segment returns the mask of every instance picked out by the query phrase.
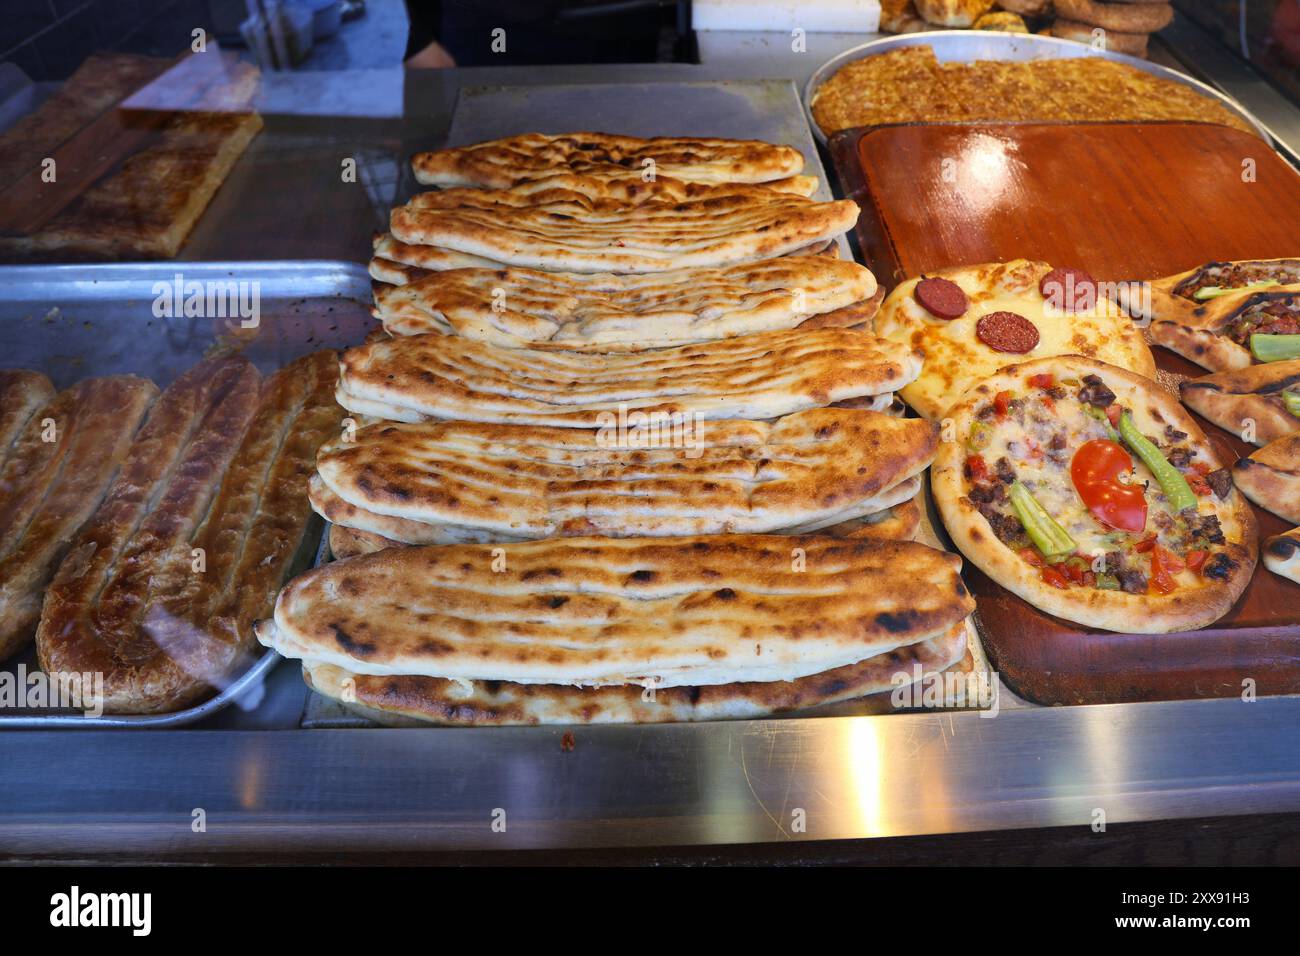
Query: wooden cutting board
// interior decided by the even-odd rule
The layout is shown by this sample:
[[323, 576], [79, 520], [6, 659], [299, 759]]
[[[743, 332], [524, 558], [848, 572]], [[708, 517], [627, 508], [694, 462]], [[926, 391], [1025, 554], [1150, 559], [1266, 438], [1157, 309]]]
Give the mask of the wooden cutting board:
[[[864, 208], [856, 232], [868, 264], [886, 287], [930, 269], [1023, 257], [1083, 268], [1099, 279], [1117, 281], [1160, 277], [1215, 260], [1293, 256], [1300, 253], [1300, 175], [1257, 137], [1224, 127], [1189, 123], [1105, 123], [1101, 124], [904, 125], [845, 131], [831, 140], [831, 151], [847, 193]], [[1232, 612], [1208, 629], [1169, 635], [1119, 634], [1089, 629], [1044, 614], [992, 582], [967, 562], [965, 575], [978, 603], [978, 621], [991, 662], [1016, 694], [1042, 704], [1067, 704], [1242, 695], [1247, 680], [1259, 695], [1300, 693], [1300, 586], [1260, 567]], [[1165, 349], [1154, 349], [1163, 384], [1174, 389], [1179, 380], [1209, 373]], [[1202, 419], [1199, 423], [1231, 460], [1255, 449]], [[1255, 508], [1262, 538], [1290, 527], [1271, 513]]]

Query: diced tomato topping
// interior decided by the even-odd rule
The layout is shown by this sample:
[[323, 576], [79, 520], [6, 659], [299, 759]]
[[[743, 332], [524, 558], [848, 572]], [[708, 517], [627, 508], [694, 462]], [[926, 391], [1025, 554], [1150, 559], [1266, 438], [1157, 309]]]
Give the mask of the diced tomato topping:
[[1160, 593], [1167, 594], [1176, 589], [1177, 585], [1172, 576], [1183, 569], [1183, 563], [1165, 548], [1156, 545], [1151, 550], [1151, 586]]
[[1140, 553], [1145, 553], [1151, 551], [1156, 544], [1157, 540], [1157, 536], [1152, 534], [1141, 540], [1134, 546], [1134, 550]]
[[1019, 550], [1020, 557], [1032, 566], [1040, 568], [1044, 566], [1044, 562], [1035, 548], [1030, 547]]
[[1105, 412], [1109, 421], [1112, 426], [1117, 428], [1121, 419], [1123, 410], [1121, 406], [1117, 404], [1112, 404], [1106, 408]]
[[1209, 552], [1204, 550], [1192, 550], [1187, 553], [1186, 558], [1186, 567], [1192, 571], [1199, 573], [1208, 556]]
[[987, 479], [990, 474], [986, 463], [981, 455], [970, 455], [966, 460], [966, 468], [970, 478], [974, 481], [981, 481]]
[[1062, 573], [1072, 582], [1076, 584], [1084, 584], [1084, 568], [1077, 563], [1069, 562], [1064, 562], [1053, 566]]
[[1054, 374], [1050, 373], [1040, 373], [1032, 376], [1027, 380], [1030, 387], [1045, 389], [1051, 389], [1054, 385]]
[[1092, 570], [1086, 570], [1083, 575], [1083, 585], [1086, 587], [1091, 587], [1095, 586], [1096, 576]]
[[1044, 582], [1054, 587], [1061, 589], [1068, 589], [1070, 585], [1068, 580], [1061, 572], [1057, 570], [1057, 566], [1044, 566], [1041, 570], [1041, 577]]
[[1050, 411], [1054, 411], [1056, 406], [1054, 401], [1050, 395], [1042, 395], [1041, 400], [1042, 404]]
[[1192, 462], [1191, 468], [1199, 475], [1203, 476], [1214, 470], [1209, 463], [1201, 461]]
[[1003, 390], [997, 393], [994, 398], [994, 404], [997, 415], [1001, 418], [1005, 418], [1008, 414], [1010, 402], [1012, 398], [1011, 392]]
[[1210, 485], [1200, 478], [1194, 475], [1187, 475], [1186, 479], [1191, 490], [1199, 497], [1205, 497], [1213, 493]]

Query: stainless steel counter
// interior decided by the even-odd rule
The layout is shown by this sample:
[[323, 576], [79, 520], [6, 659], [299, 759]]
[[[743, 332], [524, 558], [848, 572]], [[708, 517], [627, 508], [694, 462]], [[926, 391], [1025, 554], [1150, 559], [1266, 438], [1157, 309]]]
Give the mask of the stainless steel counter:
[[[1058, 826], [1300, 810], [1300, 698], [1176, 702], [1055, 709], [1004, 707], [997, 717], [945, 712], [873, 717], [576, 730], [573, 750], [563, 748], [561, 729], [297, 730], [303, 690], [293, 663], [274, 672], [260, 708], [228, 711], [201, 730], [155, 732], [10, 732], [0, 736], [0, 855], [69, 855], [267, 850], [402, 850], [675, 845], [868, 837]], [[619, 67], [495, 68], [430, 72], [313, 73], [268, 79], [262, 106], [268, 126], [219, 195], [185, 251], [187, 259], [332, 258], [365, 259], [367, 235], [408, 184], [400, 158], [442, 144], [459, 88], [468, 85], [638, 82], [807, 76], [833, 49], [820, 55], [783, 52], [789, 45], [736, 34], [711, 64]], [[1192, 52], [1201, 79], [1223, 84], [1283, 137], [1300, 146], [1300, 113], [1224, 57]], [[340, 160], [361, 156], [361, 183], [340, 181]]]

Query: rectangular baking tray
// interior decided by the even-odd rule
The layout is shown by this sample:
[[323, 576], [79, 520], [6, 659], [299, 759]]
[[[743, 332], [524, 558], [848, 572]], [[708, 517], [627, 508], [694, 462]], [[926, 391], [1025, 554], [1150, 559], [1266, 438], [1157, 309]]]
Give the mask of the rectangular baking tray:
[[[155, 301], [179, 282], [246, 282], [249, 293], [256, 289], [261, 303], [258, 334], [242, 351], [265, 374], [304, 354], [324, 348], [344, 348], [359, 342], [375, 323], [370, 314], [370, 281], [364, 267], [355, 263], [319, 260], [295, 262], [132, 263], [128, 264], [0, 266], [0, 346], [4, 367], [29, 368], [44, 372], [59, 390], [87, 377], [129, 373], [148, 377], [162, 388], [227, 340], [223, 319], [190, 317], [170, 318], [155, 316]], [[281, 658], [269, 650], [214, 696], [195, 707], [167, 714], [87, 717], [76, 711], [0, 709], [0, 728], [152, 728], [185, 726], [210, 716], [238, 701], [252, 707], [263, 681]], [[321, 522], [313, 522], [294, 566], [299, 570], [319, 560]], [[0, 664], [0, 673], [14, 674], [21, 662], [29, 674], [37, 668], [32, 648]]]
[[1041, 59], [1070, 59], [1084, 57], [1098, 57], [1131, 66], [1157, 77], [1191, 87], [1201, 94], [1217, 101], [1253, 126], [1265, 141], [1286, 154], [1292, 162], [1300, 161], [1260, 120], [1235, 100], [1216, 89], [1177, 70], [1140, 58], [1097, 48], [1071, 40], [1028, 34], [999, 33], [991, 31], [945, 30], [886, 37], [851, 48], [830, 59], [814, 72], [804, 88], [802, 102], [809, 127], [820, 143], [826, 145], [827, 139], [813, 118], [811, 104], [817, 89], [848, 63], [908, 46], [930, 45], [940, 62], [969, 62], [979, 60], [1025, 61]]
[[[583, 129], [637, 136], [691, 136], [754, 139], [792, 146], [804, 154], [804, 173], [819, 178], [814, 198], [823, 202], [833, 198], [828, 177], [801, 110], [795, 86], [788, 80], [747, 80], [743, 81], [588, 84], [565, 84], [542, 86], [469, 86], [461, 89], [445, 146], [454, 147], [530, 132], [557, 134]], [[376, 727], [375, 723], [314, 692], [308, 692], [301, 723], [306, 728]], [[963, 667], [989, 674], [989, 666], [975, 628], [968, 624], [968, 655]], [[818, 716], [837, 716], [861, 713], [879, 703], [848, 702], [818, 711]], [[927, 500], [918, 540], [943, 548], [934, 531]], [[1023, 705], [1002, 688], [998, 688], [1000, 707]], [[854, 258], [845, 237], [838, 239], [842, 258]], [[407, 175], [407, 191], [416, 188]], [[434, 148], [442, 144], [431, 143], [418, 148]]]

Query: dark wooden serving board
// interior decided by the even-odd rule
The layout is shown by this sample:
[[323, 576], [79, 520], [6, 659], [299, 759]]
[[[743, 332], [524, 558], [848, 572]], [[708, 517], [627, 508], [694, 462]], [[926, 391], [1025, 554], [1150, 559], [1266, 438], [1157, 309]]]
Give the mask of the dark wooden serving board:
[[[1280, 257], [1300, 255], [1300, 174], [1256, 137], [1224, 127], [1187, 123], [1101, 123], [1095, 124], [947, 125], [910, 124], [846, 131], [831, 139], [831, 152], [847, 194], [864, 208], [856, 232], [868, 264], [887, 288], [904, 278], [937, 268], [1025, 257], [1084, 268], [1100, 280], [1156, 279], [1212, 260]], [[1246, 592], [1227, 617], [1201, 631], [1159, 635], [1120, 634], [1089, 629], [1046, 615], [992, 582], [967, 562], [967, 580], [978, 602], [977, 616], [991, 662], [1014, 692], [1041, 704], [1070, 704], [1240, 695], [1248, 678], [1260, 695], [1300, 693], [1300, 587], [1259, 565]], [[1165, 349], [1154, 349], [1164, 385], [1208, 373]], [[1234, 459], [1255, 449], [1202, 419], [1205, 432]], [[1289, 528], [1279, 517], [1255, 507], [1262, 538]]]

